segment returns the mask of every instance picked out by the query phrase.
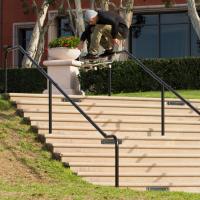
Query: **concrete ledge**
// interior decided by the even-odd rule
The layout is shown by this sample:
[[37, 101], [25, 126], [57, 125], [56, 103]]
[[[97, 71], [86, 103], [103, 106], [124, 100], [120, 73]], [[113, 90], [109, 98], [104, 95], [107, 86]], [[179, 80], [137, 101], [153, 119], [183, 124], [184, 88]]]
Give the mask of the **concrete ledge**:
[[81, 66], [83, 63], [79, 61], [73, 60], [47, 60], [42, 63], [46, 66], [68, 66], [81, 67]]

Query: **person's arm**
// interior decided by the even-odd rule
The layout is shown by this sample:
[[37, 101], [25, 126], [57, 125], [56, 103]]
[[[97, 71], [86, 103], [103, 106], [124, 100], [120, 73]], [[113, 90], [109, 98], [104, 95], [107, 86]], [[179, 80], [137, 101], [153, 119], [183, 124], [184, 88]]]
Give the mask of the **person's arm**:
[[112, 12], [104, 11], [106, 12], [99, 12], [100, 24], [102, 24], [100, 23], [110, 25], [112, 26], [111, 33], [113, 39], [117, 39], [116, 38], [118, 31], [118, 25], [119, 25], [117, 20], [116, 19], [115, 15], [112, 14]]
[[76, 47], [80, 50], [82, 50], [84, 46], [84, 41], [80, 41], [79, 45]]
[[91, 33], [91, 27], [89, 24], [85, 29], [85, 30], [82, 34], [80, 40], [80, 42], [77, 48], [80, 50], [83, 49], [84, 44], [85, 40], [87, 40], [88, 37]]

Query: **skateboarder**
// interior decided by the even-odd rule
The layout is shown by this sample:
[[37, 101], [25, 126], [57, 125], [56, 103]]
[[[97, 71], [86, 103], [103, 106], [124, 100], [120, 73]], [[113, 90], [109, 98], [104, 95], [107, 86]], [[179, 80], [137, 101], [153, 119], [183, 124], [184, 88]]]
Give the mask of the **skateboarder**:
[[85, 31], [83, 32], [81, 37], [81, 41], [78, 47], [81, 50], [83, 47], [84, 41], [87, 40], [89, 41], [89, 48], [88, 54], [83, 58], [88, 59], [95, 59], [99, 57], [99, 46], [101, 45], [105, 50], [103, 54], [100, 55], [103, 56], [108, 56], [114, 53], [113, 52], [114, 45], [119, 45], [120, 41], [126, 39], [128, 36], [128, 28], [123, 18], [117, 14], [111, 11], [98, 11], [98, 12], [94, 10], [86, 10], [85, 15], [85, 19], [88, 24]]

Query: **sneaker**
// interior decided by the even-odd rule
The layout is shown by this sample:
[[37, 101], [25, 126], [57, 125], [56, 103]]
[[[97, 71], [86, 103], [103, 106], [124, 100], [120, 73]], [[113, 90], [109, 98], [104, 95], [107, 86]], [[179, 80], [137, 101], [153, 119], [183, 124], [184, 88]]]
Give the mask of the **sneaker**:
[[100, 55], [100, 57], [106, 57], [114, 54], [114, 53], [113, 49], [107, 49], [109, 50], [105, 50], [103, 54]]
[[99, 57], [100, 56], [88, 53], [86, 56], [82, 57], [84, 59], [98, 59]]

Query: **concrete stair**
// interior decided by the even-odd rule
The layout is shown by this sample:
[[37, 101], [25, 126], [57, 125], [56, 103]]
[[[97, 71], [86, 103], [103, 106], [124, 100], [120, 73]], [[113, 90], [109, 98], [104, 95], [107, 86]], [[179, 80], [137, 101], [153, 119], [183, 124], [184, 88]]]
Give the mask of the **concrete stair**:
[[[122, 140], [119, 151], [120, 156], [119, 165], [120, 179], [120, 187], [128, 187], [140, 190], [146, 190], [152, 187], [165, 188], [170, 190], [181, 191], [200, 192], [200, 117], [184, 105], [168, 105], [168, 101], [179, 101], [176, 99], [166, 99], [165, 106], [165, 127], [166, 131], [165, 136], [161, 136], [161, 132], [160, 99], [152, 98], [109, 97], [101, 96], [70, 96], [72, 98], [106, 134], [115, 134], [118, 138]], [[80, 115], [76, 109], [60, 95], [53, 96], [53, 133], [48, 135], [48, 96], [41, 94], [9, 94], [10, 99], [15, 103], [19, 113], [31, 126], [37, 130], [39, 138], [43, 141], [52, 152], [56, 158], [60, 159], [65, 165], [70, 167], [72, 171], [86, 180], [92, 183], [100, 185], [109, 185], [114, 186], [115, 177], [114, 176], [114, 144], [102, 144], [103, 137], [88, 123], [84, 117]], [[190, 101], [198, 108], [200, 105], [200, 101], [196, 100]]]

